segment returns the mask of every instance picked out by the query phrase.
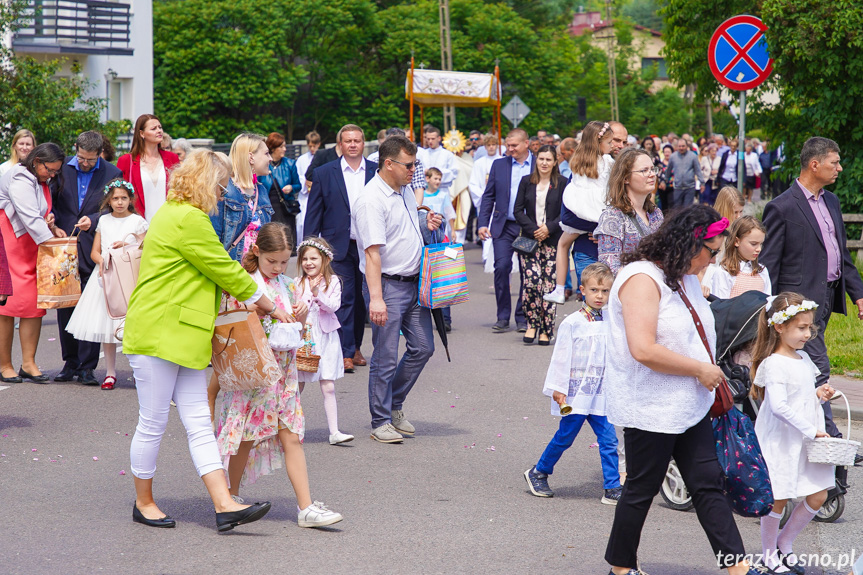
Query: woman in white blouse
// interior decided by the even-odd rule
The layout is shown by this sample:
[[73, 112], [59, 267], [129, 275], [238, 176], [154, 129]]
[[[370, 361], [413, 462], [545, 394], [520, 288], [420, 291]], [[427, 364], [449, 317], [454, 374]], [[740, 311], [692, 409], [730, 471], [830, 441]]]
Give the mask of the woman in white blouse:
[[124, 179], [133, 185], [135, 192], [135, 207], [137, 212], [150, 222], [158, 209], [165, 203], [167, 194], [169, 175], [172, 168], [180, 162], [179, 157], [171, 151], [163, 150], [160, 146], [164, 138], [164, 134], [160, 120], [152, 114], [143, 114], [136, 120], [130, 153], [122, 155], [118, 160], [117, 166], [123, 173]]
[[708, 205], [694, 205], [678, 211], [655, 232], [642, 240], [634, 253], [624, 255], [624, 264], [613, 285], [606, 318], [610, 323], [608, 358], [604, 383], [608, 421], [624, 428], [624, 442], [627, 459], [627, 479], [617, 508], [605, 556], [613, 575], [639, 575], [637, 551], [640, 537], [651, 503], [661, 487], [671, 456], [675, 461], [692, 495], [698, 517], [722, 569], [727, 567], [729, 575], [755, 575], [743, 559], [746, 551], [722, 488], [722, 472], [715, 453], [713, 433], [708, 413], [714, 400], [714, 391], [723, 377], [721, 369], [713, 364], [690, 311], [697, 314], [712, 353], [715, 348], [714, 320], [709, 306], [703, 297], [696, 274], [710, 264], [726, 234], [727, 221]]

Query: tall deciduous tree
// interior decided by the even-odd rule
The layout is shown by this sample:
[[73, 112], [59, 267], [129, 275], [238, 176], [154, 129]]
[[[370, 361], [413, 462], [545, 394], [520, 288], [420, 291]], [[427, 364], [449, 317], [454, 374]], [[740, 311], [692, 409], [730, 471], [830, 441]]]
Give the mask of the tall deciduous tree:
[[863, 186], [863, 114], [859, 111], [863, 97], [863, 55], [863, 14], [859, 2], [848, 0], [826, 3], [815, 0], [764, 0], [762, 17], [768, 28], [767, 39], [774, 62], [774, 74], [777, 78], [781, 104], [765, 110], [763, 120], [768, 131], [776, 136], [776, 141], [784, 141], [790, 171], [796, 172], [800, 165], [796, 160], [803, 142], [810, 136], [823, 136], [836, 140], [840, 147], [844, 170], [834, 186], [846, 212], [863, 212], [863, 195], [859, 192]]

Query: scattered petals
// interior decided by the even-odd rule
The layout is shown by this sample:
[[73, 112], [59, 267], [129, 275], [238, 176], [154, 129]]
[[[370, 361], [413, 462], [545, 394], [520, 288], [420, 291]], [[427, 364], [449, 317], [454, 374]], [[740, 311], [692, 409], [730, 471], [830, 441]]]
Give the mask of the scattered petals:
[[495, 447], [493, 446], [489, 446], [491, 447], [486, 448], [486, 451], [490, 451], [494, 452], [495, 451]]
[[51, 342], [56, 341], [56, 338], [49, 338], [48, 341]]
[[526, 420], [529, 418], [526, 416], [522, 418], [524, 419], [522, 420]]
[[32, 451], [30, 452], [37, 452], [38, 450], [34, 448], [30, 450]]
[[456, 406], [455, 405], [451, 405], [451, 408], [455, 408]]
[[94, 461], [98, 461], [99, 459], [99, 458], [95, 456], [92, 458]]
[[431, 390], [435, 393], [438, 393], [438, 390], [436, 389]]
[[455, 396], [455, 399], [460, 399], [459, 396]]
[[126, 472], [123, 470], [122, 469], [119, 473], [119, 475], [124, 476], [126, 475]]
[[33, 458], [33, 461], [39, 461], [39, 459], [37, 458]]
[[591, 444], [590, 444], [589, 448], [596, 448], [600, 445], [596, 442], [595, 442]]
[[500, 434], [497, 434], [497, 437], [502, 437], [502, 434], [498, 433]]

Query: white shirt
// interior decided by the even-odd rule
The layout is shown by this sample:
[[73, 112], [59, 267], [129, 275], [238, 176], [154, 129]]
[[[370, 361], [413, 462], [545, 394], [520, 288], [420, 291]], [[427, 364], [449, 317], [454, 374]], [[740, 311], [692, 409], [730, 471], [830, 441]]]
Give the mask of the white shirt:
[[160, 207], [166, 202], [167, 186], [167, 177], [163, 162], [160, 160], [155, 172], [151, 172], [144, 167], [143, 162], [141, 165], [141, 177], [143, 189], [146, 215], [144, 216], [149, 224]]
[[366, 273], [365, 248], [376, 245], [380, 247], [381, 272], [389, 275], [413, 276], [419, 273], [423, 243], [415, 198], [412, 189], [408, 186], [403, 186], [397, 190], [392, 189], [377, 172], [365, 187], [352, 209], [352, 226], [357, 232], [357, 240], [360, 257], [360, 272]]
[[310, 152], [306, 152], [299, 157], [296, 162], [296, 167], [301, 185], [300, 194], [308, 194], [309, 191], [306, 186], [306, 181], [305, 174], [309, 167], [313, 158], [313, 154]]
[[[721, 299], [728, 299], [736, 280], [737, 276], [733, 276], [721, 266], [716, 266], [709, 275], [705, 273], [702, 283], [710, 289], [710, 293]], [[772, 292], [772, 288], [769, 274], [766, 267], [762, 265], [762, 271], [758, 274], [764, 283], [764, 288], [763, 292], [769, 296]], [[752, 264], [748, 261], [741, 261], [739, 265], [739, 275], [752, 275]]]
[[730, 151], [729, 149], [724, 172], [719, 176], [727, 182], [737, 182], [737, 151]]
[[422, 161], [426, 170], [432, 167], [439, 169], [442, 173], [442, 180], [439, 189], [449, 189], [458, 172], [455, 155], [440, 145], [436, 149], [426, 148], [418, 148], [418, 156]]
[[[640, 261], [629, 264], [620, 270], [613, 284], [604, 320], [610, 323], [607, 357], [615, 359], [606, 363], [604, 386], [606, 398], [606, 413], [609, 421], [615, 425], [635, 428], [656, 433], [679, 434], [699, 423], [707, 414], [714, 400], [714, 392], [703, 387], [694, 376], [677, 376], [654, 371], [634, 359], [628, 347], [619, 294], [620, 289], [629, 279], [638, 274], [645, 274], [655, 282], [661, 294], [656, 335], [656, 343], [684, 356], [703, 362], [711, 362], [693, 320], [681, 297], [666, 285], [664, 272], [651, 262]], [[715, 355], [716, 341], [714, 317], [706, 300], [702, 295], [697, 275], [685, 275], [682, 282], [689, 298], [703, 325], [711, 350]]]
[[487, 154], [479, 158], [475, 156], [470, 181], [468, 187], [472, 200], [478, 212], [479, 211], [482, 197], [486, 187], [492, 163], [503, 156], [488, 156]]
[[745, 164], [745, 173], [747, 177], [756, 176], [760, 175], [762, 172], [762, 170], [758, 156], [755, 152], [750, 152], [745, 154], [744, 160]]
[[[365, 185], [365, 178], [366, 174], [365, 165], [365, 160], [362, 158], [359, 168], [355, 171], [349, 165], [343, 156], [341, 159], [341, 168], [344, 179], [348, 195], [350, 209], [353, 211], [355, 205], [358, 197], [360, 196]], [[356, 234], [355, 227], [352, 222], [350, 233], [351, 240], [356, 240]]]
[[368, 160], [374, 162], [374, 163], [378, 163], [379, 157], [379, 151], [375, 151], [368, 155]]

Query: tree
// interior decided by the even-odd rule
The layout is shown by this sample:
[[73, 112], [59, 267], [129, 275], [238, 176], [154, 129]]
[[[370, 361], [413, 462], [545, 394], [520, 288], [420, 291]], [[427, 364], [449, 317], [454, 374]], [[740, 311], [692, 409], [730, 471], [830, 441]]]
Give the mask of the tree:
[[863, 97], [863, 85], [858, 80], [863, 74], [863, 14], [857, 1], [849, 0], [827, 3], [814, 0], [764, 0], [762, 17], [768, 28], [766, 36], [771, 55], [774, 59], [774, 70], [780, 97], [780, 105], [764, 108], [759, 118], [775, 142], [784, 142], [789, 177], [800, 167], [796, 160], [804, 140], [815, 135], [832, 138], [840, 145], [844, 170], [835, 184], [835, 190], [846, 212], [863, 212], [863, 196], [859, 193], [863, 185], [863, 119], [859, 107]]
[[[106, 136], [115, 139], [121, 127], [115, 123], [105, 126], [101, 124], [99, 118], [104, 109], [104, 100], [85, 96], [91, 85], [77, 74], [78, 70], [73, 66], [73, 77], [60, 77], [56, 76], [62, 65], [60, 60], [38, 61], [29, 57], [19, 57], [0, 43], [0, 59], [5, 65], [0, 66], [0, 153], [8, 158], [12, 138], [19, 129], [26, 128], [34, 132], [39, 142], [55, 142], [68, 151], [81, 131], [98, 130], [105, 132]], [[0, 38], [18, 29], [26, 3], [17, 1], [0, 3]]]

